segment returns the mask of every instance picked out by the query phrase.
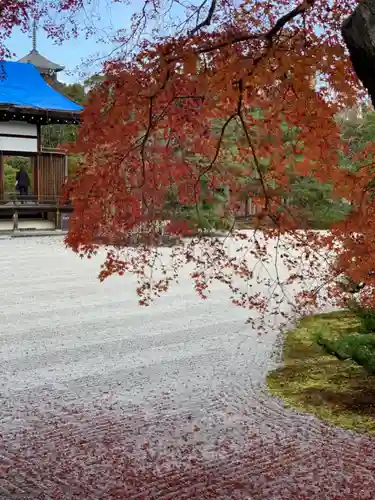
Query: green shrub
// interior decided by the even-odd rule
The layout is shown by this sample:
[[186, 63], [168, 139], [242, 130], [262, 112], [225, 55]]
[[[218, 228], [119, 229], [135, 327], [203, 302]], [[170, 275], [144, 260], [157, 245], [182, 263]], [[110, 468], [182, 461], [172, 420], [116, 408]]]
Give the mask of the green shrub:
[[350, 277], [344, 277], [340, 282], [343, 291], [350, 295], [346, 305], [352, 314], [354, 314], [358, 322], [357, 328], [352, 332], [337, 338], [328, 337], [323, 330], [315, 331], [315, 341], [325, 352], [335, 357], [341, 361], [349, 360], [361, 366], [370, 374], [375, 374], [375, 309], [366, 308], [362, 307], [356, 296], [366, 285], [355, 283]]
[[375, 309], [363, 308], [360, 304], [358, 300], [355, 295], [365, 288], [366, 285], [363, 283], [357, 283], [353, 281], [350, 277], [342, 277], [340, 281], [339, 280], [339, 285], [343, 292], [349, 295], [349, 297], [346, 301], [346, 305], [349, 310], [356, 315], [360, 323], [360, 333], [375, 333]]
[[349, 334], [338, 338], [330, 338], [326, 337], [323, 330], [315, 331], [315, 341], [324, 351], [341, 361], [352, 361], [365, 369], [369, 374], [375, 374], [375, 335], [368, 332], [362, 334], [358, 333]]
[[355, 313], [360, 321], [361, 326], [360, 329], [361, 333], [375, 333], [375, 311], [373, 310], [361, 308]]

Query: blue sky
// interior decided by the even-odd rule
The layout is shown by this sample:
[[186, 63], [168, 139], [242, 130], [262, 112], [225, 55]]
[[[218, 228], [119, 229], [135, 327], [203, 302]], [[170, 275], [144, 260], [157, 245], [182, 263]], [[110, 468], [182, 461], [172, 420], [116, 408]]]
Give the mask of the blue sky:
[[[82, 73], [76, 68], [82, 65], [87, 58], [94, 56], [105, 56], [115, 47], [108, 43], [98, 43], [95, 35], [86, 40], [84, 35], [77, 38], [65, 41], [62, 45], [57, 44], [46, 36], [44, 30], [40, 28], [37, 32], [37, 48], [40, 53], [52, 61], [65, 67], [67, 70], [59, 74], [59, 79], [67, 83], [72, 83], [78, 81], [82, 78]], [[101, 20], [95, 19], [95, 26], [100, 28], [100, 36], [105, 37], [115, 30], [128, 27], [130, 23], [130, 16], [134, 11], [134, 7], [118, 3], [107, 4], [109, 3], [102, 1], [100, 7], [96, 6], [102, 18]], [[8, 48], [15, 54], [15, 59], [21, 58], [31, 50], [32, 46], [32, 41], [31, 34], [26, 34], [17, 29], [7, 43]], [[84, 15], [87, 19], [93, 19], [96, 13], [90, 12]], [[89, 72], [93, 72], [86, 66], [84, 69]]]
[[[103, 60], [115, 47], [109, 43], [97, 43], [98, 36], [108, 40], [110, 35], [120, 29], [126, 29], [130, 27], [132, 13], [142, 8], [144, 0], [92, 0], [85, 5], [85, 10], [79, 14], [79, 26], [95, 26], [96, 34], [88, 39], [83, 35], [77, 38], [65, 41], [62, 45], [57, 44], [51, 39], [47, 38], [45, 31], [39, 27], [37, 34], [37, 48], [40, 53], [52, 61], [65, 67], [66, 71], [59, 73], [60, 82], [72, 83], [83, 80], [97, 71], [99, 66], [84, 63], [88, 58], [93, 57], [97, 60]], [[163, 29], [164, 34], [168, 32], [168, 24], [172, 21], [178, 21], [185, 17], [183, 9], [176, 2], [170, 10], [170, 1], [163, 6], [168, 9], [169, 14], [160, 13], [159, 18], [146, 26], [148, 35], [153, 28]], [[32, 49], [32, 42], [31, 31], [28, 35], [19, 30], [15, 30], [13, 35], [8, 41], [7, 46], [15, 55], [15, 59], [20, 58], [27, 54]]]

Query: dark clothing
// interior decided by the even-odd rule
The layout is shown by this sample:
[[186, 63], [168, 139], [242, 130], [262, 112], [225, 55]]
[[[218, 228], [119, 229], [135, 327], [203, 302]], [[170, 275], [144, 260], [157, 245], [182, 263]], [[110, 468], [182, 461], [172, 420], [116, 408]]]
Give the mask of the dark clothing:
[[22, 194], [21, 191], [22, 189], [26, 189], [27, 192], [29, 185], [30, 187], [30, 181], [28, 173], [24, 170], [21, 170], [17, 172], [16, 176], [16, 180], [18, 184], [17, 183], [19, 191], [20, 189], [20, 194]]
[[25, 170], [21, 170], [16, 173], [17, 188], [19, 192], [19, 197], [21, 201], [23, 204], [26, 197], [27, 199], [30, 182], [30, 180], [28, 174]]

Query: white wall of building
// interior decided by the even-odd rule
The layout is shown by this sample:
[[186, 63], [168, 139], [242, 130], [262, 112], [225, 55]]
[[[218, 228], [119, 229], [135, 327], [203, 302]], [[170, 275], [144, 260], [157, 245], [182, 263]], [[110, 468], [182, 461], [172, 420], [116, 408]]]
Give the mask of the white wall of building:
[[29, 152], [34, 153], [38, 152], [38, 136], [37, 125], [23, 122], [13, 121], [9, 122], [0, 122], [0, 151], [17, 152]]

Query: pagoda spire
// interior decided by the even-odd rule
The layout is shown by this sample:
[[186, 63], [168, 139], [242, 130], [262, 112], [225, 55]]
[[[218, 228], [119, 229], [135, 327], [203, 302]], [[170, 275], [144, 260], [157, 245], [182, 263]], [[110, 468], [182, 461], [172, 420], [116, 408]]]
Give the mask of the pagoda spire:
[[49, 60], [40, 54], [37, 50], [37, 19], [38, 18], [34, 17], [32, 23], [32, 50], [25, 56], [21, 58], [18, 62], [26, 63], [30, 63], [34, 65], [43, 76], [48, 76], [49, 80], [50, 79], [56, 80], [56, 74], [65, 68]]
[[37, 27], [37, 23], [35, 18], [35, 16], [33, 20], [32, 37], [32, 50], [34, 51], [38, 50], [36, 48], [36, 41]]

